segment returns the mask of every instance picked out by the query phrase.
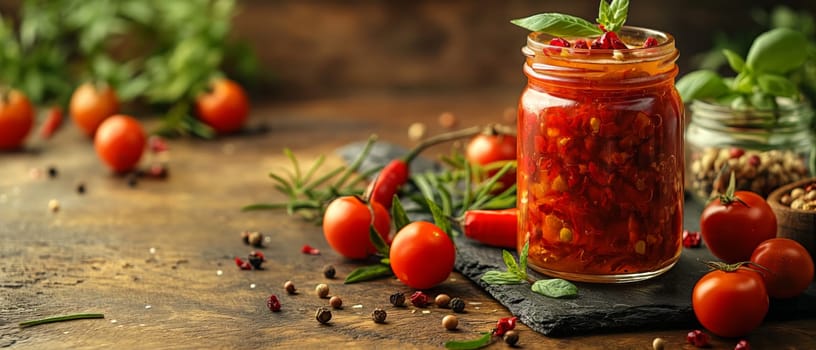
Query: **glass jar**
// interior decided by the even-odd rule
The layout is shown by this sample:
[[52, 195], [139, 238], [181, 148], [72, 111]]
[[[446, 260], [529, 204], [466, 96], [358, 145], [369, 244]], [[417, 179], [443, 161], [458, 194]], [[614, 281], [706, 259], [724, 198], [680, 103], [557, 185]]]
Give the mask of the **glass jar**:
[[788, 98], [777, 98], [778, 109], [754, 109], [736, 110], [727, 106], [699, 100], [692, 101], [690, 105], [690, 120], [686, 134], [686, 188], [699, 203], [704, 203], [712, 196], [725, 191], [732, 171], [735, 175], [737, 189], [753, 191], [763, 196], [769, 195], [774, 189], [809, 176], [811, 172], [808, 165], [814, 145], [814, 137], [810, 126], [814, 113], [807, 103], [794, 101]]
[[[673, 82], [679, 70], [675, 63], [678, 56], [673, 36], [644, 28], [624, 27], [618, 36], [633, 49], [613, 50], [563, 48], [547, 44], [552, 37], [541, 33], [530, 33], [523, 51], [526, 57], [524, 68], [528, 83], [520, 98], [518, 125], [518, 167], [519, 249], [529, 240], [528, 264], [531, 268], [549, 275], [577, 281], [612, 283], [639, 281], [656, 276], [670, 269], [679, 258], [682, 248], [684, 149], [684, 109]], [[648, 37], [654, 37], [660, 43], [655, 47], [639, 48]]]

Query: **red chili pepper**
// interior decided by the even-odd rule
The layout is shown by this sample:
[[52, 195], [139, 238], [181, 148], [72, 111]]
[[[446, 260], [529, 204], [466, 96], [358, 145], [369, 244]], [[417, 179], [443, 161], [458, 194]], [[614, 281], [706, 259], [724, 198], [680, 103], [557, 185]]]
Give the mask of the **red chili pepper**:
[[52, 106], [54, 107], [49, 108], [46, 115], [46, 118], [42, 126], [40, 135], [42, 139], [49, 139], [61, 125], [63, 120], [63, 111], [61, 107], [57, 106]]
[[399, 159], [395, 159], [386, 165], [381, 171], [377, 178], [372, 182], [368, 191], [368, 197], [370, 201], [379, 203], [388, 210], [390, 210], [394, 196], [402, 185], [407, 182], [409, 175], [409, 169], [408, 164], [405, 160]]
[[470, 210], [466, 211], [463, 219], [462, 228], [465, 236], [484, 244], [497, 247], [510, 248], [516, 248], [517, 242], [517, 229], [518, 221], [517, 219], [518, 211], [515, 207], [510, 209], [494, 210]]
[[497, 323], [496, 327], [493, 333], [497, 336], [503, 336], [506, 332], [514, 329], [517, 321], [517, 317], [506, 317], [504, 318], [500, 318]]

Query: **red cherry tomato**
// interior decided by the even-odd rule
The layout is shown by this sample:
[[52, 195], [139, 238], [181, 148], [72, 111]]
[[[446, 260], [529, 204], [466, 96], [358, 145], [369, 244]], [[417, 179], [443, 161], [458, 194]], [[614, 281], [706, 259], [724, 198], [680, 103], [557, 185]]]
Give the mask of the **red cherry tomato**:
[[807, 289], [813, 280], [814, 276], [814, 263], [808, 251], [800, 244], [793, 240], [785, 238], [773, 238], [760, 244], [753, 253], [750, 260], [768, 270], [763, 273], [768, 295], [775, 298], [791, 298], [799, 295]]
[[84, 83], [77, 88], [72, 95], [69, 105], [69, 112], [74, 123], [89, 137], [94, 137], [96, 131], [104, 120], [118, 113], [119, 109], [119, 102], [115, 91], [110, 86], [103, 86], [99, 87], [90, 83]]
[[444, 231], [434, 224], [427, 222], [418, 221], [408, 224], [397, 233], [391, 246], [389, 258], [393, 272], [400, 281], [406, 285], [415, 289], [425, 289], [430, 288], [446, 280], [452, 271], [455, 260], [455, 248], [453, 242]]
[[115, 115], [103, 121], [96, 133], [94, 141], [96, 152], [106, 165], [116, 172], [121, 173], [129, 171], [135, 168], [138, 164], [146, 145], [146, 135], [140, 123], [135, 119], [129, 116], [123, 115]]
[[34, 119], [34, 109], [28, 99], [22, 92], [15, 90], [11, 90], [6, 96], [0, 96], [0, 150], [10, 150], [20, 148], [29, 133], [33, 125]]
[[196, 100], [196, 109], [198, 117], [205, 123], [213, 128], [217, 133], [222, 134], [230, 133], [239, 130], [243, 125], [247, 118], [249, 111], [249, 101], [243, 89], [236, 83], [227, 79], [221, 79], [213, 82], [211, 86], [211, 91], [198, 96]]
[[[517, 160], [517, 141], [516, 136], [499, 134], [488, 134], [484, 133], [476, 136], [470, 140], [465, 150], [466, 159], [473, 164], [484, 166], [497, 162]], [[516, 175], [514, 171], [510, 171], [503, 176], [500, 180], [503, 189], [508, 187], [516, 182]], [[492, 176], [499, 170], [492, 170], [484, 174], [488, 177]]]
[[755, 248], [761, 243], [776, 236], [777, 224], [776, 216], [770, 207], [762, 197], [755, 193], [747, 191], [737, 191], [734, 195], [735, 199], [724, 201], [719, 197], [706, 206], [701, 215], [700, 229], [704, 241], [713, 255], [728, 263], [748, 261]]
[[[353, 196], [344, 196], [333, 200], [327, 207], [325, 211], [322, 225], [325, 238], [331, 247], [342, 256], [351, 259], [363, 259], [375, 253], [376, 249], [370, 240], [369, 232], [371, 223], [371, 213], [367, 204], [360, 198]], [[376, 230], [385, 241], [389, 243], [390, 218], [383, 206], [375, 202], [370, 203], [374, 213], [374, 226]]]
[[736, 337], [746, 335], [759, 326], [767, 313], [769, 306], [768, 295], [761, 275], [755, 271], [742, 266], [731, 272], [716, 270], [708, 273], [699, 280], [694, 287], [692, 297], [692, 304], [694, 312], [699, 322], [707, 329], [717, 335], [724, 337]]

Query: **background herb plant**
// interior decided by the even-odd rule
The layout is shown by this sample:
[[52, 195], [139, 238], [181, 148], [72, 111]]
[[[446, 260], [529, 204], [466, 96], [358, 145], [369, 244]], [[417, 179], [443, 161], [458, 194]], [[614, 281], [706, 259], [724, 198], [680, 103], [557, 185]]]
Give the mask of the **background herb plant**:
[[[192, 117], [190, 107], [196, 96], [205, 90], [212, 79], [227, 74], [249, 84], [258, 71], [257, 59], [247, 45], [231, 41], [229, 37], [232, 19], [236, 12], [236, 0], [189, 0], [185, 1], [133, 0], [110, 1], [106, 0], [24, 0], [18, 17], [0, 16], [0, 84], [21, 90], [36, 104], [66, 105], [75, 86], [85, 81], [102, 82], [113, 86], [123, 102], [133, 101], [148, 104], [165, 115], [161, 131], [166, 134], [186, 133], [209, 137], [213, 131]], [[232, 69], [225, 72], [227, 62]]]

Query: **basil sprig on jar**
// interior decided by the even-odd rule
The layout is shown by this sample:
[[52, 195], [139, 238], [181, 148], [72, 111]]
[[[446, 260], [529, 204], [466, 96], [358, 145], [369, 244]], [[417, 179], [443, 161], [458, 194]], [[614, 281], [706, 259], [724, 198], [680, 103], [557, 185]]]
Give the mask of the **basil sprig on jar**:
[[711, 70], [700, 70], [688, 73], [677, 81], [676, 86], [684, 101], [699, 100], [709, 100], [736, 110], [756, 109], [765, 110], [774, 110], [778, 108], [777, 98], [789, 98], [795, 101], [801, 99], [801, 93], [796, 84], [788, 75], [801, 68], [807, 59], [809, 43], [803, 33], [787, 28], [775, 28], [756, 37], [745, 58], [727, 48], [723, 52], [732, 70], [738, 74], [734, 77], [723, 77]]

